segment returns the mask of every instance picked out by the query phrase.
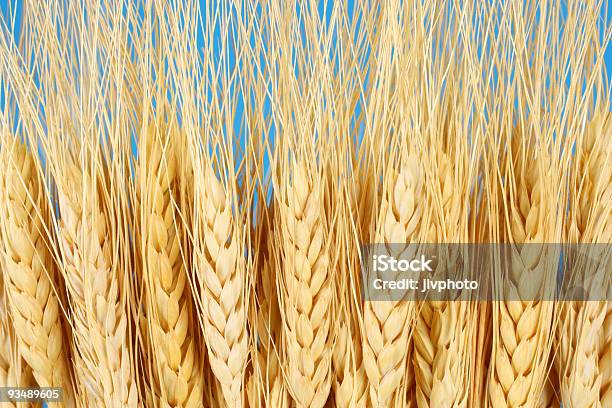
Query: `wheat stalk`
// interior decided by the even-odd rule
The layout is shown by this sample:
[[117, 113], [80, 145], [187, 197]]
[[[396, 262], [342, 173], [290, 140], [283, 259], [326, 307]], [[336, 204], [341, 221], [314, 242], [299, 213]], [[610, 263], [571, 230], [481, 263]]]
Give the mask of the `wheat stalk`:
[[[415, 314], [414, 301], [394, 301], [390, 299], [383, 301], [366, 301], [364, 305], [362, 334], [364, 363], [370, 386], [370, 399], [374, 406], [389, 406], [393, 396], [406, 372], [407, 366], [406, 360], [411, 331], [411, 324]], [[416, 157], [408, 156], [399, 172], [390, 175], [388, 188], [384, 194], [380, 215], [380, 224], [377, 230], [377, 243], [405, 243], [418, 242], [421, 217], [423, 213], [423, 180], [422, 172], [417, 165]]]
[[277, 226], [276, 235], [283, 240], [278, 243], [282, 248], [282, 269], [280, 282], [279, 299], [283, 324], [284, 365], [287, 384], [291, 395], [299, 407], [323, 407], [330, 392], [331, 380], [331, 321], [327, 315], [332, 299], [332, 289], [330, 280], [329, 259], [325, 242], [325, 223], [323, 201], [322, 180], [317, 181], [309, 177], [308, 169], [304, 163], [293, 163], [291, 170], [292, 180], [284, 186], [285, 196], [279, 204], [280, 222]]
[[58, 201], [61, 217], [59, 223], [59, 238], [62, 255], [63, 272], [71, 302], [74, 347], [77, 357], [75, 370], [81, 387], [88, 397], [88, 404], [100, 406], [137, 406], [138, 397], [130, 359], [130, 346], [126, 336], [128, 321], [120, 291], [121, 287], [112, 258], [112, 233], [108, 227], [109, 220], [101, 204], [95, 179], [74, 164], [67, 164], [62, 182], [58, 186]]
[[64, 389], [64, 400], [67, 406], [75, 405], [71, 390], [70, 373], [66, 354], [59, 302], [53, 287], [51, 257], [44, 241], [42, 221], [42, 213], [44, 205], [44, 197], [33, 160], [28, 153], [25, 146], [16, 141], [7, 143], [2, 162], [5, 169], [1, 187], [2, 194], [2, 222], [4, 241], [4, 262], [6, 274], [6, 288], [16, 336], [18, 341], [20, 354], [31, 368], [34, 377], [39, 387], [59, 387]]
[[178, 157], [174, 143], [179, 143], [180, 139], [175, 132], [165, 133], [166, 129], [156, 130], [152, 125], [144, 134], [139, 158], [140, 168], [139, 202], [140, 206], [140, 235], [142, 242], [143, 276], [146, 292], [146, 314], [148, 321], [149, 346], [152, 357], [155, 391], [160, 407], [198, 407], [202, 405], [203, 382], [200, 359], [194, 336], [194, 326], [188, 278], [181, 253], [185, 250], [181, 247], [182, 233], [181, 222], [177, 220], [178, 214], [174, 201], [177, 197], [179, 178], [177, 174]]
[[200, 211], [202, 234], [200, 244], [195, 251], [199, 288], [199, 299], [202, 307], [204, 332], [211, 368], [220, 385], [225, 400], [228, 405], [234, 407], [242, 406], [243, 395], [242, 386], [244, 371], [248, 354], [248, 341], [246, 329], [246, 307], [245, 302], [246, 270], [240, 240], [240, 227], [233, 216], [231, 198], [215, 175], [211, 167], [204, 172], [201, 190], [202, 201]]

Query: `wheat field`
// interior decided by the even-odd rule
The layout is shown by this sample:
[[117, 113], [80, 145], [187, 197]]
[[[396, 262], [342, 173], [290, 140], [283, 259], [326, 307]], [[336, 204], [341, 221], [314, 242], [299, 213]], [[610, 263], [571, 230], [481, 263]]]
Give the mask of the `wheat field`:
[[[611, 15], [608, 1], [491, 0], [481, 1], [421, 0], [258, 1], [254, 0], [86, 0], [8, 1], [0, 11], [0, 407], [251, 407], [612, 408], [612, 208]], [[377, 287], [377, 282], [400, 282], [405, 274], [378, 269], [372, 254], [381, 249], [418, 265], [439, 282], [476, 282], [479, 290], [451, 289], [444, 295]], [[60, 398], [14, 396], [14, 390], [62, 389]]]

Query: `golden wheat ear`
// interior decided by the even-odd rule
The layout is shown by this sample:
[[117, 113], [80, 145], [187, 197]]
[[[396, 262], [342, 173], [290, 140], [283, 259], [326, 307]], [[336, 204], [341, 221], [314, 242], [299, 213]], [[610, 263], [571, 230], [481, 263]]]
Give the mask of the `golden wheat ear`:
[[290, 394], [299, 406], [323, 407], [327, 400], [331, 385], [331, 355], [332, 343], [331, 320], [329, 314], [333, 292], [326, 240], [322, 184], [310, 179], [306, 166], [302, 163], [294, 163], [291, 170], [292, 177], [291, 182], [285, 185], [285, 201], [279, 202], [279, 214], [280, 218], [276, 235], [283, 241], [278, 243], [282, 248], [282, 263], [279, 293], [279, 301], [283, 323], [282, 339], [284, 347], [283, 364], [285, 368], [286, 379]]
[[[465, 301], [445, 301], [421, 301], [413, 338], [415, 351], [414, 363], [417, 391], [417, 405], [422, 406], [443, 406], [466, 407], [468, 402], [468, 384], [467, 373], [469, 362], [468, 334], [473, 308]], [[439, 208], [439, 212], [429, 225], [430, 230], [427, 234], [432, 243], [445, 244], [455, 244], [461, 242], [465, 235], [467, 210], [463, 200], [469, 194], [466, 190], [466, 168], [460, 168], [462, 160], [455, 164], [447, 153], [441, 152], [435, 159], [436, 166], [432, 171], [431, 183], [434, 187], [430, 194], [428, 204], [429, 208]], [[444, 275], [446, 265], [441, 263], [456, 264], [459, 256], [457, 247], [447, 246], [448, 252], [440, 253], [437, 258], [441, 266], [439, 271]]]
[[243, 378], [248, 355], [248, 339], [246, 315], [245, 290], [247, 283], [246, 269], [240, 229], [232, 208], [232, 199], [214, 173], [213, 168], [207, 168], [196, 201], [200, 199], [196, 213], [197, 220], [202, 235], [197, 237], [194, 260], [198, 285], [197, 296], [202, 309], [204, 334], [211, 368], [220, 385], [226, 404], [232, 407], [243, 406]]
[[556, 258], [547, 251], [550, 246], [543, 245], [549, 240], [559, 240], [550, 218], [554, 211], [555, 201], [549, 196], [552, 185], [550, 162], [544, 158], [538, 163], [515, 156], [513, 172], [516, 178], [515, 190], [509, 190], [509, 208], [505, 214], [509, 224], [508, 237], [512, 244], [508, 267], [508, 276], [500, 277], [504, 295], [514, 291], [516, 298], [510, 299], [504, 298], [493, 303], [493, 346], [488, 383], [489, 401], [493, 407], [517, 406], [523, 404], [534, 406], [540, 401], [547, 379], [551, 339], [550, 335], [554, 322], [554, 306], [550, 292], [550, 284], [555, 266], [551, 260]]
[[176, 149], [180, 139], [172, 129], [168, 135], [164, 126], [157, 131], [151, 125], [143, 138], [143, 146], [139, 155], [140, 166], [139, 185], [140, 231], [146, 311], [148, 326], [144, 334], [149, 337], [148, 344], [151, 351], [153, 384], [157, 405], [171, 407], [200, 407], [203, 403], [203, 374], [200, 356], [197, 352], [195, 333], [197, 321], [193, 315], [191, 294], [185, 263], [185, 250], [182, 246], [183, 223], [179, 220], [179, 178]]
[[66, 178], [58, 186], [58, 205], [60, 214], [58, 235], [62, 258], [62, 270], [68, 291], [72, 313], [73, 341], [75, 360], [75, 372], [80, 390], [87, 398], [88, 404], [99, 406], [119, 406], [134, 407], [138, 405], [138, 397], [131, 358], [131, 346], [126, 335], [128, 328], [128, 312], [125, 308], [125, 301], [122, 297], [119, 266], [113, 262], [112, 240], [117, 239], [109, 225], [109, 217], [102, 205], [96, 178], [69, 161], [63, 171]]
[[[407, 359], [411, 332], [411, 327], [415, 314], [415, 303], [411, 301], [394, 301], [390, 299], [381, 301], [365, 301], [363, 313], [364, 326], [362, 330], [363, 357], [370, 386], [370, 399], [374, 406], [389, 406], [408, 369]], [[402, 166], [399, 172], [394, 172], [390, 174], [379, 217], [379, 225], [376, 232], [377, 242], [401, 244], [418, 241], [420, 223], [423, 210], [424, 197], [422, 172], [412, 159], [408, 161], [412, 164]]]
[[[600, 361], [602, 332], [605, 337], [606, 301], [563, 301], [559, 306], [559, 324], [556, 331], [556, 349], [555, 360], [560, 382], [560, 393], [563, 404], [567, 406], [580, 406], [599, 407], [605, 399], [606, 389], [610, 381], [605, 375], [606, 361]], [[600, 113], [588, 124], [584, 134], [579, 140], [572, 181], [573, 187], [571, 195], [568, 234], [570, 240], [578, 245], [585, 244], [585, 248], [592, 244], [612, 242], [612, 218], [608, 196], [612, 193], [612, 173], [609, 168], [609, 160], [612, 160], [612, 145], [606, 135], [612, 131], [612, 125], [606, 126], [606, 114]], [[598, 290], [606, 267], [599, 264], [586, 264], [577, 259], [571, 269], [572, 275], [569, 279], [580, 279], [578, 283], [588, 290], [587, 296]]]
[[3, 154], [2, 166], [5, 170], [1, 179], [2, 226], [4, 241], [3, 249], [6, 291], [11, 315], [20, 353], [31, 369], [37, 384], [41, 387], [61, 387], [64, 391], [64, 406], [74, 406], [70, 369], [63, 330], [61, 310], [55, 287], [55, 270], [45, 237], [43, 218], [47, 212], [44, 207], [46, 201], [34, 162], [25, 146], [16, 140], [11, 143], [8, 139]]

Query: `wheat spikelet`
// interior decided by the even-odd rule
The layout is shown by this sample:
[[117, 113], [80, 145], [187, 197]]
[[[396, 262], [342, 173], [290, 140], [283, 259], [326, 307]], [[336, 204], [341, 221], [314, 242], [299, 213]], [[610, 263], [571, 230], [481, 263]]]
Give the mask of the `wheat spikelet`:
[[99, 200], [97, 187], [93, 178], [73, 164], [67, 164], [65, 178], [58, 187], [58, 201], [61, 217], [59, 223], [59, 238], [62, 255], [62, 265], [72, 310], [73, 339], [76, 358], [75, 369], [81, 389], [87, 395], [89, 405], [100, 406], [136, 406], [138, 401], [137, 391], [130, 359], [130, 347], [126, 334], [128, 329], [127, 313], [122, 302], [117, 272], [112, 262], [111, 244], [112, 234], [108, 231], [107, 219]]
[[[414, 362], [417, 391], [417, 403], [419, 407], [463, 407], [467, 405], [467, 390], [465, 376], [468, 360], [467, 337], [470, 307], [466, 302], [444, 301], [421, 301], [413, 338], [415, 351]], [[449, 156], [443, 153], [438, 161], [437, 178], [439, 191], [434, 191], [434, 200], [440, 200], [439, 205], [443, 214], [439, 222], [435, 219], [428, 234], [428, 242], [457, 242], [461, 239], [462, 217], [463, 213], [461, 191], [457, 191], [457, 182], [454, 178], [454, 171]], [[456, 254], [448, 253], [440, 253], [437, 258], [443, 272], [446, 263], [456, 264]], [[435, 203], [429, 206], [436, 208]]]
[[[535, 296], [548, 296], [550, 273], [556, 266], [552, 266], [551, 260], [556, 260], [555, 256], [545, 253], [544, 246], [531, 244], [531, 246], [512, 247], [510, 270], [511, 276], [503, 277], [504, 295], [512, 298], [507, 301], [494, 302], [493, 323], [493, 345], [488, 384], [489, 402], [494, 408], [503, 407], [535, 406], [538, 402], [545, 384], [548, 360], [548, 343], [553, 320], [553, 308], [550, 302], [535, 300]], [[508, 217], [510, 238], [515, 244], [532, 243], [541, 243], [554, 237], [551, 233], [554, 224], [550, 221], [554, 208], [550, 197], [546, 195], [546, 189], [550, 188], [546, 164], [545, 158], [540, 158], [540, 162], [523, 163], [517, 159], [514, 169], [517, 191], [511, 193]], [[531, 292], [535, 287], [536, 293]]]
[[202, 384], [201, 366], [194, 335], [194, 324], [188, 279], [181, 251], [182, 228], [174, 202], [178, 187], [177, 165], [178, 157], [173, 144], [181, 141], [175, 133], [166, 134], [164, 129], [157, 130], [152, 125], [143, 137], [143, 147], [140, 153], [140, 206], [143, 272], [146, 293], [149, 345], [153, 361], [154, 391], [161, 407], [202, 407]]
[[1, 181], [4, 247], [3, 255], [6, 274], [6, 288], [16, 336], [18, 341], [20, 354], [32, 369], [33, 376], [40, 387], [60, 387], [64, 389], [64, 400], [68, 406], [74, 405], [71, 389], [70, 376], [66, 355], [60, 311], [59, 302], [53, 289], [51, 258], [42, 235], [41, 214], [44, 204], [44, 199], [34, 163], [25, 146], [17, 142], [6, 146], [2, 161], [5, 172]]
[[231, 195], [227, 194], [211, 167], [205, 171], [202, 190], [203, 200], [201, 214], [203, 241], [199, 249], [195, 251], [196, 261], [198, 268], [199, 293], [203, 316], [203, 326], [211, 369], [219, 382], [226, 403], [232, 407], [242, 406], [242, 386], [244, 371], [248, 354], [248, 341], [246, 329], [246, 314], [245, 297], [246, 273], [240, 238], [240, 232], [232, 211]]
[[[364, 325], [362, 333], [364, 363], [370, 386], [370, 398], [373, 406], [388, 406], [405, 373], [407, 366], [406, 361], [410, 332], [410, 326], [414, 317], [414, 303], [410, 301], [396, 301], [386, 300], [377, 302], [365, 301], [363, 313]], [[423, 210], [423, 185], [422, 176], [414, 157], [409, 156], [398, 174], [392, 174], [381, 208], [381, 223], [377, 233], [377, 242], [392, 243], [410, 243], [418, 240], [418, 230]]]
[[281, 222], [276, 235], [282, 239], [280, 244], [283, 250], [281, 279], [279, 299], [283, 323], [283, 345], [285, 374], [289, 392], [299, 407], [323, 407], [330, 392], [331, 380], [331, 322], [327, 315], [333, 295], [330, 279], [329, 259], [325, 243], [325, 225], [322, 184], [311, 179], [304, 163], [294, 163], [291, 168], [292, 180], [285, 188], [285, 197], [280, 204]]

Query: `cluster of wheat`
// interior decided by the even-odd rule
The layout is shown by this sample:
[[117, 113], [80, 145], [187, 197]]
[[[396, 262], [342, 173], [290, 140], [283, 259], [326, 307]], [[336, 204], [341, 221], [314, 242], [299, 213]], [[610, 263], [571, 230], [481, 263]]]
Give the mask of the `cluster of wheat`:
[[[612, 137], [611, 90], [605, 60], [612, 33], [605, 2], [556, 2], [525, 0], [470, 2], [415, 0], [312, 2], [89, 0], [78, 2], [51, 0], [4, 7], [0, 38], [0, 387], [60, 387], [63, 401], [49, 406], [86, 407], [585, 407], [612, 408]], [[504, 270], [503, 279], [493, 279], [492, 296], [429, 300], [383, 292], [373, 301], [362, 271], [368, 242], [412, 255], [424, 244], [504, 243], [508, 255], [491, 261], [490, 271]], [[454, 245], [439, 245], [435, 275], [445, 277], [444, 261], [459, 265], [462, 278], [473, 272]], [[584, 298], [560, 299], [556, 293], [558, 278], [580, 284]], [[587, 257], [555, 253], [558, 242], [591, 249]], [[559, 259], [571, 261], [572, 275], [557, 276]], [[29, 406], [37, 403], [0, 401], [0, 406]]]

